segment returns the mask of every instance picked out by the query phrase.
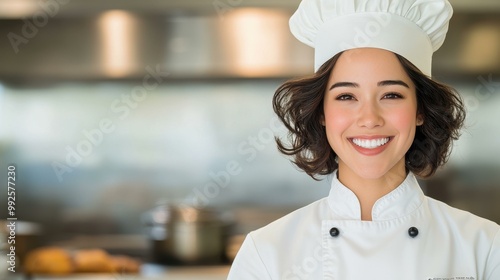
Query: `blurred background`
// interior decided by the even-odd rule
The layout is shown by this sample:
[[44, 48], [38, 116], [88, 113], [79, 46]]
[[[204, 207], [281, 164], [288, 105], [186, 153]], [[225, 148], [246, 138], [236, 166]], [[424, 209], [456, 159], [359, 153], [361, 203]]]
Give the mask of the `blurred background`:
[[[216, 264], [228, 264], [244, 234], [328, 194], [330, 180], [315, 181], [296, 169], [286, 158], [278, 153], [273, 137], [287, 134], [272, 112], [271, 101], [275, 90], [284, 80], [313, 73], [313, 51], [293, 38], [288, 29], [288, 19], [300, 1], [256, 0], [171, 0], [167, 1], [0, 0], [0, 166], [1, 196], [0, 219], [7, 219], [7, 165], [16, 165], [16, 217], [26, 225], [17, 233], [36, 236], [36, 244], [80, 248], [96, 247], [136, 257], [146, 262], [170, 262], [155, 255], [155, 246], [169, 235], [161, 226], [175, 220], [173, 206], [188, 205], [211, 209], [211, 216], [202, 221], [221, 221], [228, 226], [224, 233], [224, 255]], [[451, 0], [455, 12], [445, 44], [434, 56], [433, 77], [454, 86], [464, 99], [468, 110], [467, 125], [460, 140], [456, 142], [449, 163], [432, 178], [421, 182], [426, 193], [455, 206], [500, 223], [500, 30], [500, 2], [496, 0]]]

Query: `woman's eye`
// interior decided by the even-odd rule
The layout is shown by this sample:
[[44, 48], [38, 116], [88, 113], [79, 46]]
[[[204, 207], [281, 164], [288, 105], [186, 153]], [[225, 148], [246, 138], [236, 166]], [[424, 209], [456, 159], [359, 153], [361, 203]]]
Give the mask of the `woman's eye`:
[[341, 94], [337, 96], [336, 99], [337, 100], [354, 100], [354, 97], [352, 95], [348, 94]]
[[387, 99], [399, 99], [404, 97], [401, 94], [397, 93], [388, 93], [382, 98]]

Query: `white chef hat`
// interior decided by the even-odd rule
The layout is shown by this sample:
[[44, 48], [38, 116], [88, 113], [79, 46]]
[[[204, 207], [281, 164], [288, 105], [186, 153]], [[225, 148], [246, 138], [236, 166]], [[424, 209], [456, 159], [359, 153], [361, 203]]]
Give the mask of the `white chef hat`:
[[315, 71], [328, 60], [340, 52], [353, 48], [370, 47], [388, 50], [401, 55], [411, 62], [425, 74], [431, 77], [431, 70], [432, 54], [443, 44], [448, 28], [448, 24], [453, 12], [450, 3], [446, 0], [303, 0], [290, 20], [290, 28], [293, 35], [300, 41], [315, 49]]

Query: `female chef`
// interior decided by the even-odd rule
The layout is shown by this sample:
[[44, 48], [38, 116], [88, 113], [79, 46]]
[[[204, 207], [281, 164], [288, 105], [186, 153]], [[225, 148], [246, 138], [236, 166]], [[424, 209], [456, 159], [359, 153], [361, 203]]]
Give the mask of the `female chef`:
[[293, 157], [294, 163], [312, 177], [331, 174], [332, 185], [329, 196], [296, 211], [262, 228], [248, 234], [232, 266], [228, 280], [322, 279], [354, 280], [393, 279], [417, 280], [448, 279], [500, 280], [500, 227], [494, 223], [425, 196], [414, 176], [428, 177], [447, 161], [453, 139], [457, 139], [465, 116], [462, 101], [454, 90], [431, 79], [431, 56], [443, 43], [452, 13], [448, 0], [303, 0], [290, 22], [291, 31], [297, 39], [315, 48], [315, 75], [287, 82], [277, 90], [273, 101], [274, 109], [289, 130], [290, 142], [277, 140], [279, 151]]

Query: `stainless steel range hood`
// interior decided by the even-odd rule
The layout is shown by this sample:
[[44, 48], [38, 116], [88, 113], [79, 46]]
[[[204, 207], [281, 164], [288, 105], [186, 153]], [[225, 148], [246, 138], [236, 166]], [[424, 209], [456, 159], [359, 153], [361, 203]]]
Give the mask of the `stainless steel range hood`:
[[279, 10], [267, 10], [247, 8], [234, 10], [225, 14], [223, 19], [213, 16], [181, 14], [165, 16], [150, 16], [115, 10], [106, 12], [94, 17], [60, 18], [51, 20], [46, 26], [38, 27], [32, 21], [6, 20], [0, 22], [1, 33], [10, 34], [9, 40], [0, 40], [0, 79], [90, 79], [113, 78], [138, 78], [144, 75], [146, 67], [158, 67], [170, 73], [172, 77], [189, 78], [238, 77], [275, 77], [288, 76], [310, 71], [312, 52], [309, 48], [298, 43], [289, 35], [287, 22], [290, 13]]
[[[82, 14], [75, 16], [47, 17], [45, 23], [43, 17], [29, 17], [23, 20], [15, 19], [0, 20], [0, 33], [6, 36], [0, 41], [0, 81], [125, 79], [139, 79], [153, 69], [169, 74], [169, 78], [269, 78], [297, 76], [312, 73], [313, 57], [312, 50], [295, 40], [288, 31], [288, 21], [291, 11], [285, 8], [267, 8], [235, 7], [219, 13], [206, 13], [184, 9], [173, 9], [161, 14], [132, 12], [123, 10], [107, 10], [98, 14]], [[500, 70], [500, 18], [498, 13], [470, 12], [455, 12], [447, 41], [434, 57], [434, 75], [444, 77], [476, 77], [483, 74], [498, 74]]]

